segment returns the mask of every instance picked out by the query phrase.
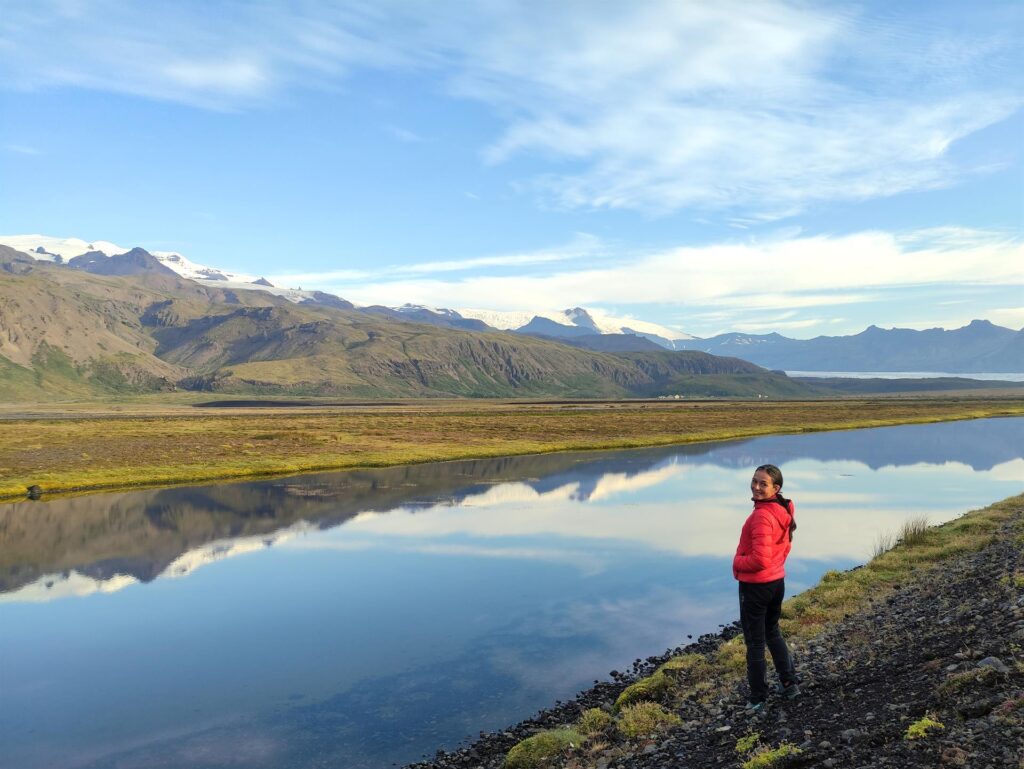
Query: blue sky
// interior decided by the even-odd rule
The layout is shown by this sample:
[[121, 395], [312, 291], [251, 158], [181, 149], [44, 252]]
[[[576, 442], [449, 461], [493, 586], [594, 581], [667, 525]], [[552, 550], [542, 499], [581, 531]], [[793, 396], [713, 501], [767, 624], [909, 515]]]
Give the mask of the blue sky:
[[775, 2], [467, 2], [151, 3], [6, 0], [0, 32], [0, 234], [40, 233], [177, 251], [200, 263], [268, 277], [277, 284], [332, 291], [357, 302], [538, 310], [580, 305], [657, 322], [703, 336], [727, 330], [776, 331], [797, 337], [858, 332], [868, 325], [953, 328], [979, 316], [1017, 329], [1024, 325], [1024, 57], [1021, 52], [1024, 13], [1016, 2], [838, 4]]

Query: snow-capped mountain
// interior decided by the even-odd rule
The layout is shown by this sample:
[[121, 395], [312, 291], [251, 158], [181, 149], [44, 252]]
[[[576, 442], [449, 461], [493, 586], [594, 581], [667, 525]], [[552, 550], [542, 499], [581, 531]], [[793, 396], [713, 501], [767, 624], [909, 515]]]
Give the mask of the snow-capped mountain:
[[639, 336], [650, 340], [668, 349], [682, 349], [677, 343], [697, 338], [684, 332], [657, 324], [632, 318], [621, 318], [605, 314], [599, 311], [576, 307], [559, 311], [498, 311], [470, 308], [456, 310], [463, 317], [481, 320], [494, 328], [555, 336], [576, 336], [584, 334], [619, 334]]
[[[320, 291], [276, 287], [261, 277], [196, 264], [180, 253], [168, 251], [149, 251], [156, 260], [182, 277], [202, 284], [231, 289], [264, 290], [296, 303], [311, 302], [330, 304], [337, 302], [349, 303]], [[24, 235], [0, 236], [0, 245], [5, 245], [30, 255], [39, 260], [61, 263], [66, 263], [79, 256], [89, 253], [101, 253], [108, 257], [127, 253], [130, 249], [108, 241], [88, 241], [77, 238], [60, 238], [38, 234]]]
[[[695, 337], [675, 329], [638, 319], [617, 317], [594, 310], [577, 307], [563, 310], [541, 311], [498, 311], [483, 309], [453, 309], [407, 304], [398, 307], [365, 307], [365, 311], [391, 315], [408, 321], [475, 330], [499, 329], [550, 337], [573, 337], [587, 335], [630, 335], [645, 338], [668, 350], [683, 349], [683, 343]], [[160, 264], [182, 277], [206, 285], [224, 289], [264, 290], [293, 302], [324, 304], [344, 309], [354, 307], [351, 303], [321, 291], [275, 286], [263, 277], [196, 264], [177, 251], [148, 251]], [[39, 234], [0, 236], [0, 243], [30, 255], [36, 259], [64, 264], [88, 254], [93, 262], [126, 253], [131, 250], [110, 241], [89, 241], [73, 237], [61, 238]]]

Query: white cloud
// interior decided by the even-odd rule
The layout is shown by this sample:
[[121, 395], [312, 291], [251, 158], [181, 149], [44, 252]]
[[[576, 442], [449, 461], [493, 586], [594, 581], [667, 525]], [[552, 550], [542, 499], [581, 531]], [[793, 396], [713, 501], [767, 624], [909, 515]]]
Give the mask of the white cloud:
[[[1012, 63], [1004, 61], [1014, 42], [994, 23], [983, 35], [963, 30], [952, 12], [906, 9], [877, 18], [839, 7], [772, 0], [710, 3], [657, 0], [628, 4], [513, 2], [435, 4], [389, 0], [371, 6], [346, 0], [305, 6], [229, 3], [210, 13], [206, 6], [183, 3], [140, 6], [109, 0], [86, 5], [36, 1], [8, 3], [0, 27], [0, 63], [8, 88], [29, 89], [67, 85], [126, 93], [213, 109], [232, 109], [265, 103], [289, 91], [313, 87], [337, 92], [339, 83], [367, 68], [413, 71], [431, 78], [453, 97], [481, 102], [505, 124], [481, 153], [495, 164], [526, 153], [554, 161], [551, 170], [524, 183], [562, 206], [667, 212], [683, 208], [728, 210], [737, 226], [792, 215], [814, 201], [863, 199], [946, 186], [978, 168], [959, 168], [948, 156], [955, 142], [1009, 116], [1021, 106]], [[396, 138], [416, 136], [406, 129], [394, 129]], [[926, 26], [913, 13], [929, 13]]]
[[228, 59], [200, 61], [182, 60], [171, 62], [163, 66], [162, 71], [169, 81], [189, 90], [199, 92], [227, 92], [239, 95], [256, 95], [266, 88], [269, 77], [260, 62], [243, 58], [230, 58]]
[[384, 128], [392, 137], [401, 142], [410, 144], [421, 143], [425, 141], [424, 137], [410, 130], [394, 125], [386, 125]]
[[600, 239], [585, 233], [577, 233], [570, 241], [563, 245], [529, 252], [501, 254], [455, 260], [447, 260], [383, 266], [372, 271], [354, 270], [339, 270], [311, 273], [291, 273], [277, 274], [268, 278], [272, 282], [284, 285], [326, 283], [338, 281], [364, 281], [451, 272], [465, 272], [491, 267], [519, 267], [588, 258], [592, 259], [608, 252]]
[[997, 324], [1016, 329], [1024, 328], [1024, 307], [1014, 307], [1010, 308], [998, 308], [991, 311], [988, 319]]
[[40, 150], [34, 147], [28, 145], [14, 144], [4, 145], [4, 149], [9, 152], [17, 154], [34, 156], [42, 154]]
[[732, 327], [735, 331], [757, 333], [768, 331], [777, 331], [812, 328], [821, 325], [824, 321], [818, 318], [810, 318], [806, 319], [785, 321], [774, 321], [744, 322], [743, 321], [735, 322]]
[[729, 243], [671, 249], [663, 252], [613, 260], [609, 265], [583, 269], [537, 270], [530, 274], [466, 276], [445, 280], [434, 277], [415, 278], [378, 276], [369, 282], [336, 283], [326, 288], [357, 302], [392, 304], [410, 302], [432, 306], [477, 307], [499, 310], [519, 310], [526, 296], [533, 306], [558, 308], [569, 302], [585, 306], [663, 304], [697, 307], [710, 304], [740, 309], [787, 310], [861, 303], [879, 299], [883, 292], [932, 285], [1024, 285], [1024, 244], [995, 233], [972, 232], [971, 242], [955, 248], [945, 241], [936, 244], [923, 235], [917, 237], [870, 231], [841, 236], [812, 236], [785, 241]]

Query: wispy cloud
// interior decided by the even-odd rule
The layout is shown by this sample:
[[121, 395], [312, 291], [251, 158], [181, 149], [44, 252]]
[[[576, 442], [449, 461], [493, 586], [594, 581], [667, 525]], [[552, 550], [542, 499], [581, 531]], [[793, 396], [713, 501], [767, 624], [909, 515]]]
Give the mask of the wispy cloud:
[[[201, 3], [139, 5], [113, 0], [87, 4], [38, 0], [8, 3], [0, 27], [0, 63], [7, 88], [29, 89], [67, 85], [133, 94], [211, 109], [240, 109], [268, 103], [294, 89], [323, 88], [339, 99], [337, 84], [367, 69], [404, 70], [429, 78], [452, 97], [480, 102], [504, 123], [481, 153], [486, 162], [505, 163], [524, 154], [553, 162], [548, 171], [524, 180], [523, 185], [560, 206], [664, 213], [684, 208], [728, 211], [737, 227], [790, 215], [817, 201], [859, 200], [946, 186], [977, 169], [954, 163], [949, 150], [960, 140], [1011, 115], [1021, 107], [1013, 40], [994, 23], [964, 30], [955, 7], [914, 9], [876, 16], [848, 8], [774, 0], [708, 3], [655, 0], [631, 4], [514, 2], [425, 4], [386, 0], [371, 6], [346, 0], [305, 6], [225, 3], [214, 13]], [[415, 133], [396, 127], [393, 136], [414, 141]], [[913, 14], [928, 14], [926, 26]]]
[[33, 156], [42, 154], [41, 150], [28, 145], [14, 144], [9, 144], [4, 146], [4, 150], [11, 153], [23, 155]]
[[769, 331], [798, 330], [820, 326], [823, 322], [821, 318], [810, 318], [801, 320], [742, 322], [734, 323], [732, 327], [735, 331], [757, 333]]
[[424, 142], [425, 138], [414, 132], [405, 128], [393, 125], [385, 125], [385, 131], [400, 142], [414, 144]]
[[586, 306], [606, 306], [655, 304], [698, 307], [712, 304], [734, 309], [787, 311], [796, 308], [830, 307], [878, 300], [882, 292], [934, 285], [1024, 285], [1024, 244], [997, 233], [972, 232], [969, 244], [953, 250], [946, 242], [929, 244], [927, 238], [872, 231], [842, 236], [811, 236], [782, 241], [722, 243], [698, 247], [683, 247], [635, 257], [610, 258], [606, 265], [569, 270], [544, 268], [507, 275], [454, 276], [450, 279], [378, 274], [368, 281], [335, 283], [328, 288], [357, 302], [393, 304], [412, 302], [435, 306], [474, 307], [508, 310], [519, 309], [527, 296], [533, 306], [558, 308], [569, 302]]
[[522, 267], [581, 259], [591, 260], [608, 253], [608, 249], [598, 237], [584, 233], [578, 233], [567, 243], [561, 246], [529, 252], [492, 255], [458, 260], [434, 261], [385, 266], [372, 270], [344, 270], [304, 273], [284, 273], [271, 276], [271, 282], [278, 282], [282, 285], [328, 283], [343, 281], [363, 281], [398, 280], [413, 276], [429, 275], [437, 273], [476, 272], [486, 268]]

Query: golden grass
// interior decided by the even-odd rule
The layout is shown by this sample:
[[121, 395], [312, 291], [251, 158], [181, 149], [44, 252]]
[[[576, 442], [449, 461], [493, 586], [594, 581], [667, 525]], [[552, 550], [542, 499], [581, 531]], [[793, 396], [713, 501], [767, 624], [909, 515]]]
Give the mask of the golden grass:
[[389, 407], [345, 406], [258, 410], [198, 410], [186, 405], [161, 407], [151, 400], [97, 408], [95, 404], [72, 406], [64, 413], [27, 415], [0, 408], [0, 487], [0, 498], [22, 497], [33, 483], [50, 493], [186, 483], [340, 469], [571, 450], [626, 448], [728, 439], [778, 433], [805, 432], [1024, 414], [1024, 399], [924, 398], [795, 402], [606, 402], [547, 404], [483, 402], [412, 402]]

